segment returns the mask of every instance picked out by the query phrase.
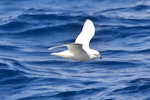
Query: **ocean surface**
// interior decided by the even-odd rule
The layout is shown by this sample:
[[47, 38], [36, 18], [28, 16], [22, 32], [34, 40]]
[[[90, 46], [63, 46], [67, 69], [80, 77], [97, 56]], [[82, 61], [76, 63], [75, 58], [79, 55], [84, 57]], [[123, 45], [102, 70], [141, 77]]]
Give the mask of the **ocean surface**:
[[[150, 0], [0, 0], [0, 100], [150, 100]], [[48, 48], [54, 46], [68, 43], [72, 43], [81, 31], [83, 25], [86, 19], [90, 19], [94, 22], [96, 29], [95, 35], [90, 44], [91, 48], [100, 51], [103, 58], [102, 60], [95, 60], [87, 62], [78, 62], [53, 56], [48, 55], [53, 52], [64, 50], [66, 48], [60, 48], [52, 51], [48, 51]]]

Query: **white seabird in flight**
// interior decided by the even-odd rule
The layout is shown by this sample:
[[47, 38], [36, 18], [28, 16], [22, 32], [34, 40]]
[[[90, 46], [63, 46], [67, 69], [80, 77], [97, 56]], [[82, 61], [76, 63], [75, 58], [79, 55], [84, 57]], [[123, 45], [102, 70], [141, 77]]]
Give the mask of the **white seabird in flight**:
[[95, 27], [92, 21], [88, 19], [87, 19], [84, 24], [81, 32], [78, 36], [75, 41], [75, 43], [66, 44], [53, 47], [52, 47], [47, 50], [51, 50], [59, 47], [67, 46], [68, 50], [63, 51], [56, 53], [51, 53], [51, 55], [53, 55], [65, 58], [70, 59], [81, 61], [86, 61], [99, 58], [101, 59], [102, 58], [99, 51], [95, 50], [90, 48], [89, 45], [90, 41], [95, 34]]

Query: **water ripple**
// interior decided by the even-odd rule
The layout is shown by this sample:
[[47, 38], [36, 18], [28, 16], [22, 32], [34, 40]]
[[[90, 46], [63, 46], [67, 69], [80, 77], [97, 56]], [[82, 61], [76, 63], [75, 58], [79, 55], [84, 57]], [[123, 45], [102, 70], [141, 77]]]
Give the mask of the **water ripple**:
[[[1, 93], [0, 100], [63, 100], [119, 100], [117, 99], [126, 100], [149, 100], [150, 83], [149, 76], [150, 78], [149, 72], [150, 56], [149, 58], [150, 48], [149, 46], [150, 42], [150, 23], [150, 9], [150, 4], [149, 0], [143, 0], [139, 1], [135, 0], [129, 0], [125, 1], [119, 0], [115, 2], [111, 0], [92, 1], [81, 1], [79, 5], [77, 1], [71, 1], [65, 0], [61, 1], [57, 0], [49, 0], [41, 2], [40, 0], [24, 1], [6, 1], [2, 0], [0, 4], [0, 23], [0, 80], [0, 95]], [[66, 48], [62, 48], [51, 51], [46, 50], [50, 47], [74, 42], [74, 40], [81, 31], [84, 22], [87, 18], [92, 20], [94, 22], [96, 29], [95, 37], [91, 41], [90, 47], [100, 51], [103, 58], [102, 60], [94, 60], [90, 62], [79, 62], [48, 55], [52, 52], [56, 52], [67, 49]]]

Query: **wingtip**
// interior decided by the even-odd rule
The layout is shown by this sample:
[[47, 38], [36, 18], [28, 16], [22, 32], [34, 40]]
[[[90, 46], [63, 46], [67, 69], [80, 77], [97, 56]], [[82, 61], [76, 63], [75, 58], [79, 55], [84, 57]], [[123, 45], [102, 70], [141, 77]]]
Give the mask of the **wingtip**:
[[86, 22], [93, 22], [89, 19], [86, 19]]
[[54, 55], [54, 53], [49, 54], [52, 55]]
[[48, 50], [52, 50], [54, 48], [52, 47], [50, 48], [48, 48]]
[[92, 25], [94, 26], [94, 24], [92, 20], [88, 19], [86, 19], [85, 24], [93, 26]]
[[86, 19], [86, 21], [92, 21], [90, 19]]
[[49, 55], [53, 56], [57, 56], [57, 53], [52, 53]]

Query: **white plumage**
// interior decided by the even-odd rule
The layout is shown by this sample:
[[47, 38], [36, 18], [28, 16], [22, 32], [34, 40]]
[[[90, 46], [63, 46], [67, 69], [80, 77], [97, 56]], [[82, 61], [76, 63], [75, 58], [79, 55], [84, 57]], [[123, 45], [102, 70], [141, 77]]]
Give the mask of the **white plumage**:
[[66, 44], [62, 45], [49, 48], [48, 50], [50, 50], [61, 47], [66, 46], [67, 46], [68, 50], [66, 50], [61, 52], [55, 53], [50, 54], [52, 55], [59, 56], [65, 58], [76, 60], [81, 61], [86, 61], [97, 58], [101, 58], [100, 54], [97, 50], [91, 49], [89, 47], [90, 40], [91, 40], [95, 33], [95, 28], [93, 22], [91, 20], [87, 19], [84, 24], [81, 32], [78, 36], [75, 41], [75, 43]]

